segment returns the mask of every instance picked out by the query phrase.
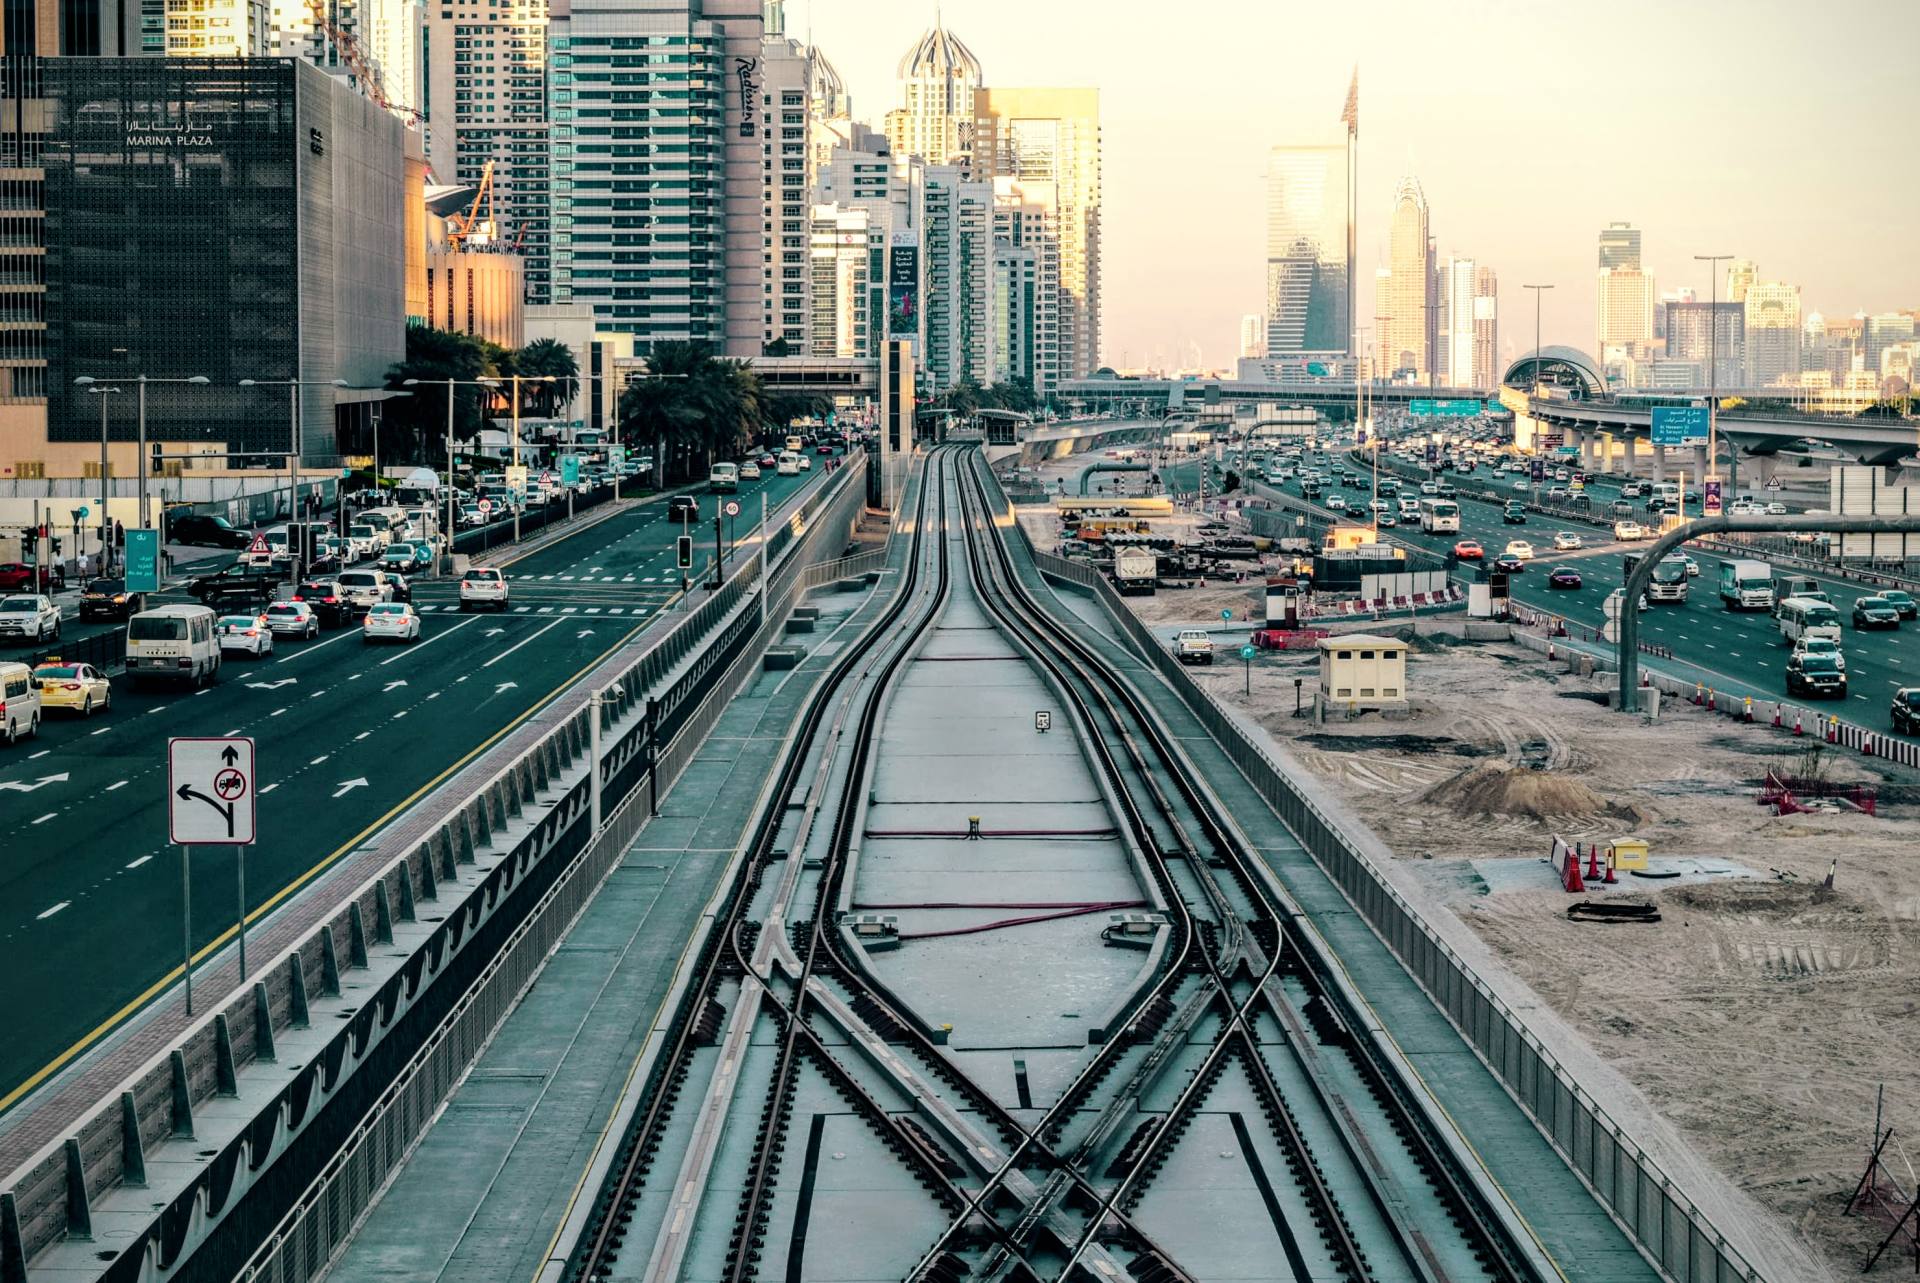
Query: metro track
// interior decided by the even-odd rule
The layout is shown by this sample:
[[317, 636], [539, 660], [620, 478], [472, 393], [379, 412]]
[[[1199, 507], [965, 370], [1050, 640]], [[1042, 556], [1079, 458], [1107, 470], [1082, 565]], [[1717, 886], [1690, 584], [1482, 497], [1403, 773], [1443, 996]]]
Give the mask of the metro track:
[[[803, 1202], [821, 1137], [819, 1115], [804, 1137], [792, 1117], [796, 1095], [829, 1091], [849, 1104], [945, 1223], [903, 1277], [913, 1281], [1194, 1279], [1147, 1228], [1154, 1220], [1155, 1178], [1229, 1077], [1251, 1094], [1259, 1136], [1234, 1113], [1247, 1147], [1275, 1155], [1271, 1180], [1252, 1165], [1291, 1279], [1420, 1279], [1433, 1283], [1537, 1277], [1525, 1254], [1336, 976], [1337, 968], [1122, 670], [1052, 618], [1023, 581], [982, 463], [967, 449], [935, 451], [912, 507], [911, 544], [894, 598], [825, 669], [769, 785], [733, 883], [697, 953], [626, 1134], [569, 1263], [568, 1278], [700, 1277], [721, 1259], [727, 1281], [802, 1276], [806, 1207], [795, 1208], [793, 1152], [805, 1147]], [[1065, 703], [1090, 764], [1116, 800], [1125, 837], [1166, 904], [1162, 961], [1129, 996], [1115, 1034], [1094, 1048], [1052, 1105], [1019, 1118], [959, 1066], [921, 1016], [883, 984], [838, 910], [856, 866], [873, 753], [890, 691], [950, 602], [968, 595]], [[770, 1242], [779, 1217], [792, 1217], [784, 1252]]]

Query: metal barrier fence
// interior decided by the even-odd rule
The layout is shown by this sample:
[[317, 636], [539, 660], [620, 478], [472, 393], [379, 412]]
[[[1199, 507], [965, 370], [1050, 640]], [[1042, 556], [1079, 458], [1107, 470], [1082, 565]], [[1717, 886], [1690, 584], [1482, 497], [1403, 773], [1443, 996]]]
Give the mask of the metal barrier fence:
[[[373, 1204], [385, 1181], [411, 1156], [443, 1102], [491, 1040], [647, 821], [650, 800], [636, 784], [605, 818], [603, 826], [519, 926], [449, 1016], [413, 1058], [336, 1157], [324, 1169], [236, 1277], [246, 1283], [305, 1283], [322, 1275]], [[796, 597], [808, 588], [885, 564], [885, 550], [808, 564], [812, 540], [794, 560], [774, 570], [774, 593], [762, 623], [759, 610], [744, 610], [738, 618], [755, 622], [750, 638], [682, 720], [658, 757], [659, 788], [669, 789], [702, 748], [732, 698], [751, 675], [765, 642], [778, 636]], [[817, 538], [832, 538], [839, 519], [831, 513], [810, 525]], [[865, 491], [857, 476], [843, 493], [857, 496]], [[620, 767], [610, 753], [605, 772], [610, 781]], [[613, 717], [609, 702], [602, 698], [602, 717]]]
[[30, 656], [27, 662], [32, 668], [56, 659], [69, 664], [88, 664], [104, 672], [125, 665], [126, 629], [122, 627], [80, 638], [64, 639]]
[[1235, 720], [1201, 689], [1100, 575], [1076, 563], [1034, 550], [1027, 549], [1044, 575], [1087, 590], [1163, 679], [1392, 951], [1573, 1170], [1664, 1276], [1678, 1283], [1757, 1283], [1760, 1277], [1654, 1161], [1639, 1148], [1554, 1058], [1520, 1015], [1512, 1010], [1448, 947], [1337, 824], [1300, 791], [1247, 736]]
[[[531, 880], [557, 878], [584, 842], [574, 827], [587, 808], [584, 778], [547, 811], [534, 800], [574, 770], [589, 746], [592, 701], [609, 728], [709, 638], [758, 581], [760, 560], [749, 555], [719, 589], [663, 636], [639, 641], [647, 648], [596, 693], [577, 686], [531, 720], [487, 760], [502, 763], [423, 823], [396, 822], [391, 840], [402, 853], [360, 884], [321, 924], [259, 969], [260, 982], [227, 993], [64, 1132], [8, 1174], [0, 1191], [0, 1276], [25, 1278], [27, 1260], [59, 1238], [86, 1233], [93, 1190], [108, 1191], [145, 1166], [143, 1151], [179, 1134], [193, 1108], [268, 1052], [276, 1031], [306, 1022], [307, 994], [338, 994], [340, 972], [368, 966], [368, 941], [392, 940], [394, 921], [414, 922], [414, 906], [486, 850], [503, 857], [441, 922], [425, 947], [377, 985], [383, 996], [358, 1008], [347, 1044], [310, 1065], [288, 1089], [301, 1103], [273, 1107], [274, 1127], [246, 1129], [165, 1206], [152, 1230], [126, 1240], [108, 1274], [165, 1278], [208, 1238], [270, 1166], [268, 1156], [293, 1143], [401, 1019], [428, 1001], [451, 1005], [461, 997], [429, 988], [435, 978], [474, 968], [473, 941], [498, 932], [512, 893]], [[845, 538], [864, 499], [864, 460], [856, 456], [844, 472], [793, 505], [769, 546], [781, 553], [802, 535]], [[647, 700], [647, 717], [604, 754], [602, 776], [631, 795], [636, 779], [616, 774], [670, 722], [687, 720], [681, 709], [713, 662], [704, 652], [661, 694]], [[777, 583], [792, 582], [798, 562], [773, 564]], [[506, 848], [502, 840], [527, 822], [534, 826]]]

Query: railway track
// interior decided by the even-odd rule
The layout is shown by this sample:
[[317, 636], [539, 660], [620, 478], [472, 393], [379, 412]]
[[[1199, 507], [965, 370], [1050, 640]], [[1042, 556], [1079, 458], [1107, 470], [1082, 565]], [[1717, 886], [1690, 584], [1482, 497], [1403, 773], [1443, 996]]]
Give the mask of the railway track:
[[[1169, 1173], [1216, 1136], [1232, 1136], [1245, 1188], [1265, 1223], [1245, 1226], [1247, 1243], [1272, 1256], [1266, 1276], [1299, 1280], [1525, 1281], [1536, 1277], [1331, 972], [1330, 963], [1148, 706], [1113, 663], [1048, 616], [1023, 577], [1017, 553], [994, 529], [1005, 511], [974, 452], [944, 448], [931, 456], [913, 498], [906, 564], [889, 602], [822, 674], [757, 815], [739, 877], [705, 939], [595, 1213], [570, 1260], [571, 1279], [827, 1279], [1168, 1281], [1206, 1278], [1168, 1244], [1186, 1236], [1196, 1194]], [[850, 915], [879, 741], [892, 695], [946, 610], [977, 610], [1062, 701], [1161, 917], [1162, 947], [1126, 993], [1111, 1035], [1082, 1051], [1067, 1082], [1046, 1103], [1014, 1102], [973, 1076], [934, 1026], [880, 978], [858, 915]], [[853, 1180], [872, 1216], [812, 1218], [824, 1187]]]

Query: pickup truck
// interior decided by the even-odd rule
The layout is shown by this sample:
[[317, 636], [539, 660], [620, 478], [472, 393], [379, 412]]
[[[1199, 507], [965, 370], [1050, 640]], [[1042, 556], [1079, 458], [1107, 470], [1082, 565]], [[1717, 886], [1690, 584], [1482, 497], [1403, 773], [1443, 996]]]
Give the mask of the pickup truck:
[[1184, 629], [1178, 633], [1172, 645], [1172, 653], [1180, 663], [1212, 665], [1214, 652], [1212, 640], [1205, 631], [1198, 629]]
[[283, 576], [275, 571], [248, 566], [242, 562], [231, 565], [219, 572], [193, 580], [188, 586], [187, 593], [203, 604], [219, 610], [227, 606], [266, 601], [273, 597]]

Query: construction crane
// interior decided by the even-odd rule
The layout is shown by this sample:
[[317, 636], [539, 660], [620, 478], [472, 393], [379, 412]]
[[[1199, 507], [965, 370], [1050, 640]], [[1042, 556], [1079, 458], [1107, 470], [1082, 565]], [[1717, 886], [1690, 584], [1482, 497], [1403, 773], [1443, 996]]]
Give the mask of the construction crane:
[[472, 240], [481, 245], [489, 244], [496, 238], [497, 230], [493, 206], [493, 179], [494, 161], [488, 160], [484, 164], [472, 203], [464, 215], [456, 215], [448, 220], [448, 241], [456, 251], [467, 247], [467, 241]]
[[349, 75], [367, 97], [379, 106], [416, 123], [423, 120], [422, 114], [415, 109], [398, 106], [388, 98], [377, 66], [366, 54], [356, 37], [333, 22], [327, 14], [327, 0], [307, 0], [308, 8], [316, 27], [333, 45]]

